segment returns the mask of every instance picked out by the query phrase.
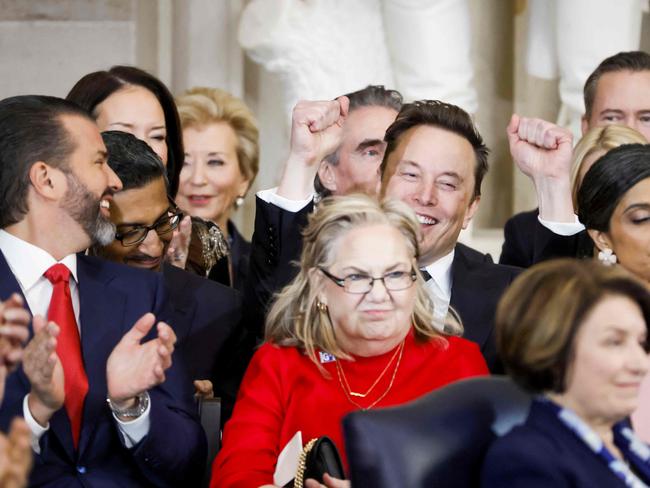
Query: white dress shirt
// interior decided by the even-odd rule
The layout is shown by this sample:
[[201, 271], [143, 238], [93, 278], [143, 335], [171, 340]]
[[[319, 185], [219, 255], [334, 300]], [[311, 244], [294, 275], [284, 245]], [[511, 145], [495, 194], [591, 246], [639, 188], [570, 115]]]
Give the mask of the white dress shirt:
[[[57, 262], [49, 253], [42, 249], [0, 229], [0, 248], [25, 297], [28, 306], [32, 314], [47, 317], [50, 302], [53, 290], [53, 286], [49, 280], [44, 277], [44, 273]], [[131, 447], [140, 441], [149, 431], [150, 421], [149, 415], [150, 406], [139, 418], [128, 422], [124, 422], [114, 416], [118, 423], [118, 428], [122, 435], [126, 446]], [[65, 257], [59, 262], [65, 265], [71, 272], [70, 289], [74, 313], [81, 337], [79, 289], [77, 271], [77, 257], [75, 253]], [[32, 448], [36, 453], [40, 454], [39, 440], [49, 428], [49, 422], [44, 428], [33, 417], [29, 409], [26, 395], [23, 402], [23, 413], [25, 420], [32, 432]]]
[[455, 254], [453, 248], [451, 252], [425, 267], [423, 269], [427, 271], [432, 278], [424, 284], [434, 304], [434, 324], [440, 331], [444, 331], [450, 304], [452, 284], [451, 268]]

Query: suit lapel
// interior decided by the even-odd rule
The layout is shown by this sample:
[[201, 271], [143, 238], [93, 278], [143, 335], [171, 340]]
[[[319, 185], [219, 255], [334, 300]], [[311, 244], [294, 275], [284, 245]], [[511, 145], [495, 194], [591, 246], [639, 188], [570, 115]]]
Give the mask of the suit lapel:
[[80, 458], [91, 443], [92, 437], [98, 418], [106, 413], [107, 384], [106, 379], [106, 364], [108, 357], [123, 335], [120, 324], [124, 324], [125, 297], [120, 291], [108, 286], [113, 276], [107, 273], [106, 268], [80, 255], [78, 261], [78, 270], [82, 353], [89, 383], [89, 390], [84, 404], [82, 429], [80, 434], [79, 451]]
[[[7, 300], [12, 293], [19, 293], [22, 297], [27, 308], [29, 309], [27, 302], [18, 282], [11, 270], [2, 252], [0, 250], [0, 276], [4, 277], [0, 281], [0, 301]], [[30, 338], [32, 333], [30, 325]]]
[[472, 268], [461, 248], [457, 246], [452, 266], [452, 290], [450, 304], [459, 314], [463, 322], [464, 330], [463, 337], [479, 344], [482, 349], [489, 336], [491, 319], [486, 317], [484, 296], [487, 288], [491, 285], [472, 272]]

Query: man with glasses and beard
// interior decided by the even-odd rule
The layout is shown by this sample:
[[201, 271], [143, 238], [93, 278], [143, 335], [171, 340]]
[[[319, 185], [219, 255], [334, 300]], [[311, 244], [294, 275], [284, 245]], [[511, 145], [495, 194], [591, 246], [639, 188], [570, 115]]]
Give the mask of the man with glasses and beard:
[[52, 97], [19, 95], [0, 102], [0, 301], [19, 292], [33, 316], [31, 331], [33, 338], [25, 349], [22, 367], [8, 377], [0, 422], [3, 431], [14, 415], [23, 415], [31, 431], [35, 465], [29, 483], [40, 486], [84, 485], [121, 486], [177, 486], [200, 478], [205, 457], [205, 439], [193, 407], [189, 385], [175, 363], [175, 332], [164, 320], [171, 315], [160, 276], [79, 254], [94, 243], [107, 244], [113, 241], [115, 229], [108, 216], [113, 194], [121, 189], [121, 182], [106, 163], [106, 150], [98, 130], [91, 118], [74, 104]]
[[188, 272], [163, 261], [175, 230], [184, 216], [168, 194], [169, 186], [164, 166], [154, 151], [144, 142], [132, 135], [118, 131], [108, 131], [101, 134], [108, 152], [108, 165], [122, 181], [123, 189], [114, 195], [110, 210], [111, 220], [116, 227], [115, 239], [106, 245], [97, 244], [90, 249], [92, 253], [113, 261], [162, 273], [175, 312], [172, 324], [178, 340], [177, 346], [191, 379], [200, 393], [210, 393], [211, 385], [202, 380], [210, 380], [218, 395], [227, 406], [226, 417], [234, 401], [236, 392], [227, 388], [227, 353], [226, 340], [231, 337], [235, 338], [241, 312], [241, 298], [236, 290]]

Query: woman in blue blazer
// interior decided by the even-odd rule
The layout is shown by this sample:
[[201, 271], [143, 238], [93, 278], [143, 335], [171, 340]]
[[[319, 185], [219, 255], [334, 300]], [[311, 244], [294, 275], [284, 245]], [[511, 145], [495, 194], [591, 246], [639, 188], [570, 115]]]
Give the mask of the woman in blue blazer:
[[644, 285], [619, 268], [598, 263], [566, 259], [546, 262], [532, 268], [520, 276], [504, 296], [496, 312], [497, 346], [507, 371], [520, 386], [537, 394], [526, 422], [494, 442], [487, 454], [482, 473], [482, 487], [650, 487], [650, 448], [636, 437], [627, 419], [636, 407], [639, 387], [650, 366], [647, 343], [648, 327], [650, 320], [650, 294]]

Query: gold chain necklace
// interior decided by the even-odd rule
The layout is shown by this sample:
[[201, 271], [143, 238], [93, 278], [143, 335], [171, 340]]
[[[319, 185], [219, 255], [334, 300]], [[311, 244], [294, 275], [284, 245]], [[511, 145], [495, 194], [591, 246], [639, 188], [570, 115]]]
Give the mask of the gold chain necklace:
[[397, 360], [396, 365], [389, 384], [386, 390], [373, 402], [369, 406], [364, 407], [352, 399], [350, 392], [346, 388], [343, 382], [342, 375], [342, 368], [339, 364], [338, 359], [336, 362], [337, 375], [341, 386], [348, 401], [361, 410], [370, 410], [384, 398], [392, 388], [403, 355], [404, 345], [403, 341], [398, 350], [399, 354]]
[[365, 393], [359, 393], [352, 390], [345, 374], [343, 368], [338, 361], [336, 363], [337, 371], [340, 370], [339, 374], [342, 378], [345, 387], [351, 396], [362, 398], [365, 398], [376, 386], [383, 377], [393, 362], [404, 345], [404, 340], [396, 349], [386, 366], [374, 382], [370, 387]]

